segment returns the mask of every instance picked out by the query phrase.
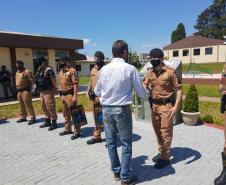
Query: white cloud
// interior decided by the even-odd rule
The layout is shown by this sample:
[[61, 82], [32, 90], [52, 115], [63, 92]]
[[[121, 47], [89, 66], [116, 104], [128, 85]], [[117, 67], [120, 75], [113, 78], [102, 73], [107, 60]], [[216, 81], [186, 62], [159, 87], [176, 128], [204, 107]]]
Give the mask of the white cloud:
[[88, 38], [85, 38], [83, 39], [84, 45], [89, 46], [96, 47], [98, 45], [96, 43], [92, 42], [92, 40]]

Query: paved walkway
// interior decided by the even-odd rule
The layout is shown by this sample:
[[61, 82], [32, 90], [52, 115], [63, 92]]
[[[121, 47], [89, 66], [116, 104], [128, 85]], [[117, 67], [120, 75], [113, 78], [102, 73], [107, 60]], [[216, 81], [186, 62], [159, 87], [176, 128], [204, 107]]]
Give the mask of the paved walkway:
[[[87, 112], [87, 117], [89, 124], [82, 129], [83, 137], [71, 142], [70, 136], [59, 137], [58, 133], [63, 129], [63, 120], [62, 115], [59, 115], [60, 128], [51, 132], [39, 128], [40, 123], [30, 126], [25, 123], [17, 124], [14, 119], [4, 122], [0, 122], [0, 185], [29, 185], [33, 184], [42, 185], [112, 185], [120, 183], [114, 181], [110, 169], [108, 155], [104, 143], [87, 146], [86, 141], [91, 138], [92, 126], [92, 114]], [[134, 121], [133, 150], [133, 165], [134, 173], [139, 177], [139, 184], [145, 185], [212, 185], [214, 178], [221, 172], [221, 162], [220, 153], [222, 149], [224, 137], [221, 130], [216, 129], [205, 126], [196, 126], [192, 127], [181, 124], [174, 126], [174, 138], [172, 148], [172, 165], [162, 170], [154, 170], [151, 158], [157, 153], [156, 148], [156, 141], [150, 122]]]

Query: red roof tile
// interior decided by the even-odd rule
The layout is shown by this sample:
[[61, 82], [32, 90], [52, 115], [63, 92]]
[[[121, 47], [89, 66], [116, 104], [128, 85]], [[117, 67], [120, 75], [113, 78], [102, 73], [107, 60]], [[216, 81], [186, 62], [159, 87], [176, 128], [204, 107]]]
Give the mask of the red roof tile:
[[224, 42], [224, 40], [217, 39], [204, 37], [200, 36], [196, 36], [192, 35], [193, 36], [189, 36], [172, 44], [168, 45], [163, 48], [163, 50], [171, 50], [175, 49], [190, 48], [201, 47], [217, 45], [222, 45]]

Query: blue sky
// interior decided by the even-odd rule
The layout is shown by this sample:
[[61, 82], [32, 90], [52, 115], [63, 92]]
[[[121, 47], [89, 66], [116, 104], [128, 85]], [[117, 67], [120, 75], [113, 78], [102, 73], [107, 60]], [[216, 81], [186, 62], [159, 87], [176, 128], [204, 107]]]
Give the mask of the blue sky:
[[126, 41], [131, 49], [138, 52], [149, 52], [151, 48], [162, 47], [170, 43], [170, 37], [171, 33], [176, 27], [179, 22], [183, 22], [185, 26], [187, 35], [190, 35], [196, 31], [192, 26], [196, 23], [197, 15], [212, 3], [212, 0], [128, 0], [40, 0], [1, 0], [0, 23], [0, 30], [12, 31], [30, 33], [36, 33], [53, 36], [57, 36], [70, 38], [81, 39], [85, 39], [85, 48], [79, 52], [92, 56], [96, 50], [100, 50], [104, 52], [106, 56], [111, 57], [111, 47], [113, 42], [118, 39], [122, 39]]

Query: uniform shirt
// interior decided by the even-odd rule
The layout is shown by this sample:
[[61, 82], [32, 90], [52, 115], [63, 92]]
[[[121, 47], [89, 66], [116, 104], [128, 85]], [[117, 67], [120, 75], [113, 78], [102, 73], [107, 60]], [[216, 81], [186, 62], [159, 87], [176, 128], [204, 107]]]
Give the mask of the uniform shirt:
[[96, 64], [92, 69], [90, 73], [91, 86], [92, 90], [94, 90], [96, 86], [98, 76], [99, 72], [98, 66]]
[[152, 68], [147, 71], [145, 79], [143, 83], [146, 85], [150, 85], [151, 92], [152, 94], [152, 98], [166, 98], [171, 97], [177, 88], [181, 87], [181, 84], [178, 83], [178, 80], [176, 76], [175, 71], [174, 69], [164, 65], [161, 70], [161, 71], [158, 72], [153, 70]]
[[3, 69], [0, 73], [0, 81], [2, 84], [6, 83], [10, 83], [11, 81], [11, 73], [7, 70], [3, 71]]
[[128, 105], [132, 103], [132, 91], [134, 87], [138, 95], [139, 96], [143, 98], [145, 97], [145, 91], [140, 80], [138, 73], [135, 67], [127, 63], [121, 58], [114, 58], [111, 63], [108, 64], [103, 67], [102, 68], [98, 77], [97, 84], [94, 91], [97, 96], [100, 96], [100, 103], [103, 105], [113, 106], [117, 106]]
[[74, 85], [78, 85], [79, 80], [78, 75], [76, 69], [75, 69], [71, 67], [70, 68], [64, 69], [61, 70], [59, 75], [60, 83], [59, 81], [60, 85], [59, 90], [61, 92], [63, 92], [74, 89]]
[[34, 77], [32, 73], [32, 72], [27, 69], [25, 69], [25, 70], [21, 72], [19, 71], [16, 72], [16, 88], [18, 89], [31, 88], [34, 83]]

